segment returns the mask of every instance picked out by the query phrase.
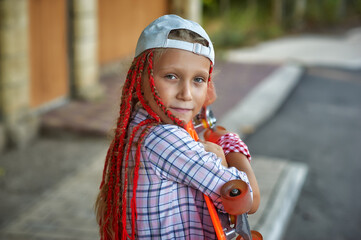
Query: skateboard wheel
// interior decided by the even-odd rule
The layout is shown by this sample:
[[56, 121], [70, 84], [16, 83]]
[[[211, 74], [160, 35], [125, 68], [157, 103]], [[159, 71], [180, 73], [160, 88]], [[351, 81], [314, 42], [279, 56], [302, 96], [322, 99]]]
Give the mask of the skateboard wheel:
[[252, 230], [251, 231], [252, 240], [263, 240], [263, 237], [258, 231]]
[[[263, 240], [263, 236], [257, 231], [253, 230], [251, 230], [251, 234], [252, 240]], [[245, 239], [241, 236], [237, 236], [236, 240], [243, 240]]]
[[220, 126], [216, 126], [215, 129], [207, 129], [204, 133], [204, 139], [207, 141], [214, 142], [212, 143], [217, 143], [218, 139], [219, 139], [224, 135], [216, 131], [227, 130], [224, 127]]
[[240, 215], [248, 212], [251, 208], [252, 204], [252, 200], [248, 184], [245, 182], [241, 180], [231, 180], [223, 185], [221, 189], [221, 195], [222, 203], [224, 207], [226, 212], [232, 215]]

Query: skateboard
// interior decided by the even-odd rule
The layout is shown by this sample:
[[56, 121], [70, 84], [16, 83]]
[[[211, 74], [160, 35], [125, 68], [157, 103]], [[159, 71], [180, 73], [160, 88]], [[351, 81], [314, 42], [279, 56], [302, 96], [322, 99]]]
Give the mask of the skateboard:
[[[218, 240], [228, 240], [232, 239], [241, 240], [262, 240], [263, 238], [259, 232], [253, 230], [251, 231], [248, 223], [247, 214], [251, 207], [252, 201], [250, 190], [248, 184], [241, 180], [231, 180], [223, 185], [220, 192], [222, 201], [225, 211], [229, 214], [228, 218], [223, 215], [219, 215], [212, 201], [208, 196], [204, 194], [204, 198], [211, 217], [212, 221]], [[215, 126], [216, 119], [209, 107], [202, 109], [201, 113], [196, 116], [195, 119], [186, 125], [186, 129], [193, 139], [197, 141], [199, 140], [198, 133], [199, 133], [206, 129], [223, 128], [219, 126]], [[205, 135], [205, 140], [215, 142], [217, 139], [210, 135]]]

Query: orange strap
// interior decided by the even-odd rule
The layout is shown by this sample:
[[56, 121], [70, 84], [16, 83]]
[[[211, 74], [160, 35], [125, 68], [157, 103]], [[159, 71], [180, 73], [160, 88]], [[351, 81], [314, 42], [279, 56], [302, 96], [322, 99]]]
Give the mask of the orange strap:
[[[213, 225], [217, 236], [218, 240], [226, 240], [226, 236], [225, 235], [217, 212], [213, 203], [209, 197], [207, 195], [203, 194], [207, 205], [208, 210], [210, 214]], [[194, 129], [193, 124], [194, 123], [190, 122], [186, 125], [186, 129], [187, 131], [191, 136], [194, 140], [198, 141], [199, 139], [197, 132]]]

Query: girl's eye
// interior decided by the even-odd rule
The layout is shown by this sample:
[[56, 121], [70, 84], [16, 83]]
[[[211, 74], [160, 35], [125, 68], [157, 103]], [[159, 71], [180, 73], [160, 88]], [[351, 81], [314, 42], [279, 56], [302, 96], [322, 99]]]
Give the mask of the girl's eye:
[[172, 74], [169, 74], [165, 76], [166, 78], [172, 80], [176, 79], [176, 76]]
[[204, 78], [201, 77], [197, 77], [193, 80], [197, 83], [201, 83], [206, 82]]

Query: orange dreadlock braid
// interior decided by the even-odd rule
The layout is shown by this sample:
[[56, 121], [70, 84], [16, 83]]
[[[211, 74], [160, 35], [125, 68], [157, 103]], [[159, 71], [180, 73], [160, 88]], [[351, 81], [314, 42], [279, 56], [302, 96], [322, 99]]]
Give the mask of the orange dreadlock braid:
[[122, 171], [122, 164], [124, 153], [125, 141], [131, 113], [135, 105], [133, 97], [136, 90], [135, 86], [137, 78], [141, 78], [143, 71], [146, 53], [137, 58], [135, 58], [128, 72], [126, 80], [123, 88], [121, 100], [120, 111], [114, 138], [108, 150], [104, 168], [102, 181], [100, 187], [100, 191], [97, 202], [98, 221], [100, 226], [101, 239], [119, 239], [119, 232], [123, 232], [123, 228], [119, 230], [120, 211], [122, 207], [120, 203], [120, 188], [122, 184], [122, 179], [121, 175]]

